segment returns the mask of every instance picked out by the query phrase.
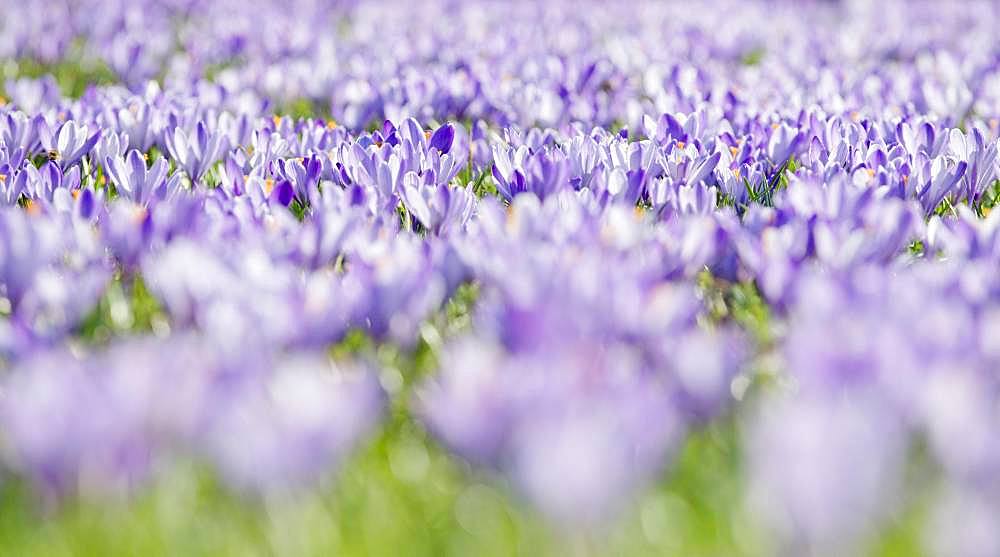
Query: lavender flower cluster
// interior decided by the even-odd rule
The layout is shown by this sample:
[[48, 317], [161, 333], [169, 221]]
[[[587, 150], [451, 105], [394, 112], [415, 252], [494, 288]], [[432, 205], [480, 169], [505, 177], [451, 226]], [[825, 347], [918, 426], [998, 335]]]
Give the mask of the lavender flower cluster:
[[[663, 474], [691, 431], [736, 416], [744, 452], [748, 506], [786, 554], [851, 554], [923, 496], [930, 497], [926, 545], [940, 555], [1000, 555], [1000, 444], [994, 431], [1000, 423], [1000, 214], [990, 212], [1000, 196], [1000, 59], [993, 38], [1000, 15], [993, 4], [711, 2], [702, 7], [642, 2], [627, 10], [605, 3], [412, 2], [389, 6], [335, 2], [181, 2], [70, 2], [39, 19], [34, 1], [0, 2], [0, 58], [9, 74], [0, 111], [0, 422], [3, 468], [29, 480], [46, 497], [136, 489], [177, 458], [208, 461], [235, 490], [258, 493], [312, 488], [377, 428], [399, 387], [362, 355], [331, 360], [330, 349], [356, 333], [406, 351], [428, 341], [426, 326], [466, 284], [479, 291], [470, 325], [439, 341], [438, 367], [404, 402], [414, 418], [457, 458], [500, 475], [553, 522], [570, 528], [605, 523]], [[80, 98], [64, 97], [54, 77], [13, 78], [24, 59], [52, 63], [69, 57], [105, 63], [120, 83], [88, 87]], [[746, 286], [758, 293], [770, 315], [764, 340], [730, 314], [712, 317], [706, 289]], [[161, 310], [143, 328], [129, 296], [146, 290]], [[280, 111], [301, 98], [324, 117], [292, 117]], [[106, 308], [110, 337], [95, 342], [89, 322]]]

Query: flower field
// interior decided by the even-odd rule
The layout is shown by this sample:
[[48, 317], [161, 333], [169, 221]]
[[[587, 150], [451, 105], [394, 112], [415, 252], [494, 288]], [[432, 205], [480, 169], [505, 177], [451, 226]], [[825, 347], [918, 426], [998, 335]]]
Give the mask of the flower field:
[[1000, 6], [990, 2], [722, 0], [699, 2], [494, 1], [204, 0], [0, 0], [0, 555], [299, 555], [1000, 556], [1000, 210]]

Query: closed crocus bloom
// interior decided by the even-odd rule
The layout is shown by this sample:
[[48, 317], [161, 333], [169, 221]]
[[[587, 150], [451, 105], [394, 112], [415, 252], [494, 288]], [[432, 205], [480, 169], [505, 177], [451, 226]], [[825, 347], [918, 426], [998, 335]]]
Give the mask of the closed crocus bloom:
[[914, 192], [927, 214], [932, 214], [945, 199], [958, 193], [955, 189], [959, 182], [965, 174], [968, 167], [968, 161], [960, 161], [955, 163], [942, 157], [931, 160], [926, 160], [915, 168], [916, 172], [912, 179], [918, 180], [918, 189]]
[[779, 401], [766, 401], [761, 416], [749, 433], [750, 504], [756, 516], [773, 529], [787, 554], [835, 555], [855, 552], [895, 509], [905, 448], [898, 421], [890, 415], [884, 415], [879, 402], [863, 396], [848, 400], [836, 397], [830, 400], [821, 396]]
[[125, 145], [144, 152], [148, 151], [154, 140], [154, 131], [152, 125], [154, 111], [144, 99], [133, 99], [130, 104], [117, 110], [116, 115], [117, 121], [126, 139]]
[[429, 146], [439, 151], [443, 154], [447, 154], [451, 149], [455, 136], [455, 132], [454, 127], [450, 124], [445, 124], [437, 129], [432, 135], [429, 142]]
[[332, 364], [326, 357], [316, 354], [293, 354], [277, 361], [273, 370], [262, 377], [249, 380], [215, 417], [204, 433], [204, 448], [219, 468], [223, 479], [238, 489], [267, 494], [308, 489], [326, 478], [378, 421], [382, 408], [382, 392], [370, 369], [348, 364]]
[[467, 188], [433, 184], [424, 184], [415, 173], [408, 173], [403, 179], [403, 185], [401, 193], [402, 202], [408, 211], [426, 228], [434, 233], [445, 234], [454, 229], [460, 229], [471, 217], [475, 204], [475, 197]]
[[787, 124], [783, 122], [775, 126], [768, 141], [767, 148], [767, 155], [771, 162], [776, 166], [780, 166], [786, 163], [790, 157], [796, 154], [799, 147], [803, 140], [802, 133]]
[[12, 150], [19, 148], [29, 155], [35, 154], [40, 149], [40, 134], [45, 122], [44, 118], [40, 115], [32, 117], [21, 112], [10, 112], [0, 119], [0, 140], [7, 148]]
[[91, 154], [91, 160], [99, 164], [106, 164], [105, 160], [110, 157], [120, 157], [125, 155], [129, 145], [129, 138], [127, 133], [118, 133], [111, 131], [105, 131], [102, 135], [101, 139], [95, 144], [94, 149]]
[[446, 277], [436, 266], [430, 251], [423, 241], [407, 235], [400, 235], [390, 241], [376, 243], [356, 253], [357, 266], [348, 273], [367, 285], [369, 303], [359, 318], [358, 324], [376, 339], [390, 339], [405, 346], [412, 346], [418, 339], [417, 335], [421, 322], [445, 301], [447, 284]]
[[178, 126], [164, 131], [164, 142], [171, 156], [188, 175], [193, 182], [197, 182], [212, 165], [221, 157], [228, 146], [225, 136], [217, 132], [210, 132], [203, 122], [198, 122], [193, 133], [189, 135], [185, 130]]
[[0, 237], [0, 283], [4, 295], [15, 309], [30, 288], [36, 274], [47, 265], [55, 260], [63, 253], [66, 246], [58, 224], [49, 220], [33, 223], [30, 216], [18, 209], [5, 209], [0, 212], [0, 229], [4, 230]]
[[535, 157], [530, 158], [526, 164], [524, 180], [526, 190], [536, 194], [541, 199], [569, 187], [569, 163], [560, 153], [542, 153]]
[[995, 180], [997, 173], [996, 165], [998, 153], [996, 141], [987, 141], [979, 129], [974, 129], [967, 135], [960, 130], [954, 128], [949, 135], [949, 147], [953, 154], [961, 160], [968, 161], [969, 165], [966, 174], [961, 178], [965, 186], [963, 196], [970, 201], [974, 201], [980, 198], [985, 192], [988, 186]]
[[127, 200], [121, 199], [110, 204], [106, 211], [99, 219], [99, 226], [102, 240], [116, 259], [125, 267], [132, 268], [139, 263], [144, 251], [150, 247], [155, 227], [148, 208], [133, 203]]
[[176, 191], [179, 186], [179, 177], [176, 173], [171, 178], [167, 177], [168, 163], [164, 158], [157, 158], [148, 169], [145, 155], [136, 150], [132, 150], [124, 157], [117, 157], [105, 159], [105, 167], [112, 182], [118, 190], [119, 197], [130, 200], [137, 205], [145, 207], [168, 196], [171, 190]]
[[5, 162], [6, 163], [0, 164], [0, 174], [3, 178], [0, 182], [0, 198], [5, 206], [13, 206], [17, 204], [21, 195], [25, 190], [27, 186], [27, 173], [20, 169]]

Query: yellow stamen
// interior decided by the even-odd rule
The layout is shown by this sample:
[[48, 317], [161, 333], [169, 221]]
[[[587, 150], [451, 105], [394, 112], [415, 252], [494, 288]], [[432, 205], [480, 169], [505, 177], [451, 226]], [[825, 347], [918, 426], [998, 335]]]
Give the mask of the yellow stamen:
[[274, 115], [272, 118], [273, 124], [274, 122], [275, 127], [280, 126], [282, 121], [282, 117], [278, 115]]
[[149, 157], [147, 153], [143, 153], [142, 155], [144, 160], [148, 162], [149, 158]]
[[270, 195], [274, 188], [275, 182], [273, 178], [267, 178], [264, 182], [264, 188], [266, 195]]
[[859, 112], [855, 111], [852, 111], [850, 115], [852, 121], [857, 122], [860, 120], [860, 116]]
[[103, 174], [99, 176], [98, 180], [98, 184], [102, 186], [106, 185], [107, 179], [106, 181], [106, 177]]
[[739, 153], [739, 148], [734, 146], [731, 146], [730, 149], [732, 155], [735, 156]]
[[41, 214], [41, 208], [34, 200], [28, 199], [25, 205], [25, 210], [29, 215], [36, 216]]
[[6, 183], [8, 177], [7, 174], [0, 174], [0, 183]]
[[868, 175], [870, 178], [875, 176], [875, 171], [876, 170], [868, 168], [870, 169], [866, 169], [866, 171]]
[[338, 125], [336, 121], [332, 119], [331, 119], [327, 121], [326, 125], [327, 129], [331, 129], [329, 130], [335, 129]]
[[78, 190], [73, 190], [72, 189], [71, 194], [74, 200], [78, 199], [80, 195], [81, 190], [76, 189]]
[[983, 217], [988, 217], [991, 212], [993, 208], [988, 206], [984, 206], [986, 207], [982, 207], [981, 212], [982, 210]]
[[634, 215], [637, 219], [641, 219], [645, 216], [646, 210], [645, 208], [637, 204], [634, 208]]
[[425, 139], [429, 140], [431, 138], [432, 134], [433, 133], [429, 131], [425, 131]]
[[518, 220], [517, 213], [513, 205], [507, 207], [506, 218], [506, 223], [509, 229], [515, 226]]
[[7, 103], [7, 99], [1, 96], [0, 97], [0, 107], [6, 106]]
[[771, 127], [772, 127], [773, 130], [779, 129], [778, 128], [781, 126], [777, 123], [773, 123]]
[[682, 149], [684, 149], [686, 145], [686, 143], [682, 141], [677, 141], [676, 144], [677, 148]]
[[740, 168], [736, 168], [732, 170], [734, 175], [737, 179], [741, 178], [741, 173]]
[[383, 142], [379, 141], [375, 141], [374, 143], [377, 148], [381, 148], [381, 147], [383, 144]]

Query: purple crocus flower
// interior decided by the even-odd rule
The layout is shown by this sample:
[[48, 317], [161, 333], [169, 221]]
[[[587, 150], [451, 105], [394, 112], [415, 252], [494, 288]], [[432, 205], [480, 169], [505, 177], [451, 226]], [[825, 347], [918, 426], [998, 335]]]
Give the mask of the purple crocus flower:
[[59, 166], [50, 160], [37, 170], [31, 165], [26, 165], [15, 181], [19, 182], [24, 181], [23, 192], [28, 201], [28, 211], [57, 211], [65, 213], [71, 211], [74, 204], [74, 198], [80, 195], [81, 187], [80, 168], [75, 166], [64, 173]]
[[454, 127], [450, 124], [445, 124], [437, 129], [431, 137], [429, 143], [430, 147], [435, 148], [443, 154], [447, 154], [451, 149], [455, 136], [455, 132]]
[[217, 413], [204, 436], [205, 449], [220, 470], [223, 479], [238, 489], [267, 494], [307, 488], [324, 479], [353, 446], [369, 432], [377, 422], [383, 405], [382, 392], [371, 371], [360, 366], [334, 365], [321, 355], [297, 354], [279, 360], [274, 370], [260, 381], [252, 381], [229, 403]]
[[121, 198], [109, 204], [99, 217], [98, 225], [100, 230], [101, 239], [110, 251], [125, 268], [134, 269], [139, 262], [143, 253], [149, 246], [153, 238], [155, 225], [149, 208], [135, 204], [126, 198]]
[[996, 141], [987, 142], [982, 133], [979, 129], [974, 129], [967, 135], [956, 129], [952, 129], [949, 140], [949, 147], [953, 154], [961, 160], [968, 162], [967, 172], [962, 176], [962, 181], [965, 186], [962, 196], [971, 204], [976, 203], [997, 177], [998, 148]]
[[27, 184], [27, 174], [21, 175], [24, 172], [6, 163], [0, 164], [0, 203], [6, 206], [13, 206], [17, 204], [23, 191], [25, 191]]
[[[302, 159], [279, 159], [276, 163], [276, 175], [280, 181], [286, 181], [291, 185], [296, 197], [302, 200], [311, 199], [316, 188], [318, 179], [322, 170], [322, 164], [317, 157], [313, 156]], [[282, 204], [287, 205], [288, 201]]]
[[803, 134], [798, 130], [783, 122], [776, 126], [771, 134], [767, 144], [767, 155], [771, 162], [777, 167], [779, 167], [789, 160], [790, 157], [794, 155], [804, 139]]
[[12, 450], [10, 465], [33, 480], [42, 493], [50, 497], [67, 496], [81, 489], [96, 492], [117, 491], [129, 487], [148, 473], [150, 454], [142, 433], [142, 423], [131, 420], [123, 412], [122, 401], [103, 385], [99, 372], [71, 355], [58, 351], [37, 357], [19, 367], [5, 382], [5, 392], [11, 394], [4, 399], [0, 413]]
[[916, 185], [915, 196], [919, 199], [926, 213], [929, 214], [935, 211], [945, 198], [954, 195], [956, 186], [965, 174], [968, 167], [968, 162], [960, 161], [956, 164], [947, 161], [942, 157], [931, 160], [925, 160], [914, 168], [914, 174], [909, 177]]
[[776, 534], [786, 550], [792, 554], [852, 553], [860, 548], [867, 535], [878, 530], [879, 522], [889, 517], [899, 488], [905, 446], [902, 441], [897, 421], [880, 410], [877, 401], [802, 398], [798, 400], [784, 401], [769, 400], [749, 434], [751, 487], [749, 501], [755, 515]]
[[173, 177], [167, 178], [168, 164], [164, 158], [158, 158], [148, 169], [146, 165], [146, 156], [133, 148], [125, 157], [116, 156], [105, 159], [105, 168], [112, 182], [116, 187], [120, 197], [130, 200], [134, 204], [145, 207], [156, 201], [166, 198], [170, 192], [176, 191], [179, 187], [179, 175], [175, 173]]
[[64, 171], [74, 165], [92, 150], [101, 136], [101, 129], [91, 134], [87, 125], [79, 125], [71, 120], [62, 124], [51, 137], [45, 137], [50, 134], [45, 127], [42, 132], [43, 144], [49, 151], [49, 157], [58, 163]]
[[446, 234], [453, 229], [460, 229], [471, 217], [475, 204], [475, 196], [467, 188], [424, 183], [416, 173], [411, 172], [404, 176], [401, 197], [404, 207], [426, 228], [436, 234]]
[[204, 122], [199, 121], [193, 134], [189, 135], [179, 126], [164, 132], [164, 141], [171, 156], [177, 163], [186, 172], [193, 182], [197, 182], [205, 173], [223, 154], [228, 147], [226, 137], [218, 132], [209, 132]]
[[31, 117], [19, 112], [9, 112], [0, 121], [0, 143], [12, 150], [20, 148], [26, 155], [30, 156], [37, 152], [40, 146], [41, 131], [46, 124], [43, 115], [38, 115]]
[[33, 284], [35, 275], [60, 253], [64, 245], [57, 226], [48, 222], [33, 224], [29, 215], [17, 208], [2, 208], [0, 214], [0, 253], [0, 289], [15, 309]]
[[497, 466], [512, 476], [518, 490], [560, 525], [598, 524], [608, 519], [661, 465], [667, 453], [676, 445], [683, 426], [659, 388], [641, 380], [615, 382], [614, 376], [629, 377], [631, 360], [620, 360], [614, 368], [603, 368], [612, 362], [594, 351], [584, 349], [574, 357], [568, 354], [542, 353], [504, 356], [502, 348], [466, 341], [451, 348], [444, 358], [444, 376], [422, 393], [421, 406], [433, 431], [449, 446], [472, 461]]

